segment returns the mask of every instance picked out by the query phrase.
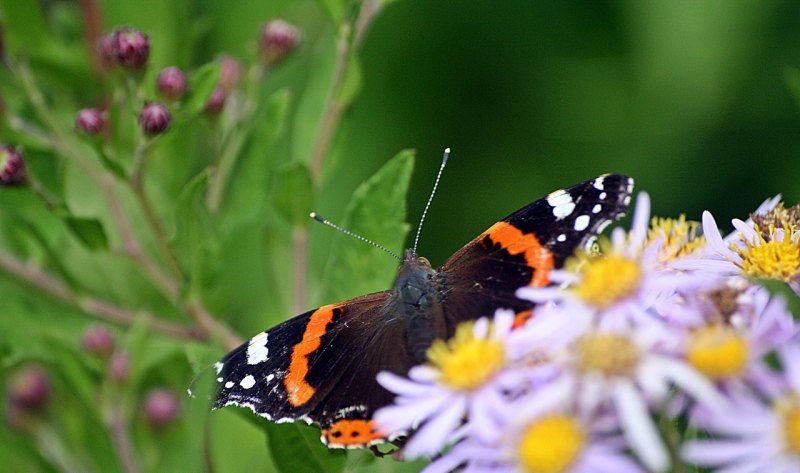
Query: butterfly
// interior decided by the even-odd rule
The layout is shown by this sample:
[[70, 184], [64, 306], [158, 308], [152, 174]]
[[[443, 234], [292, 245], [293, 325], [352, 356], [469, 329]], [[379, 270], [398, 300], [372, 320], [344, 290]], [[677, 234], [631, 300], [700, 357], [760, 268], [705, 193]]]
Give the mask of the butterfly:
[[521, 286], [548, 286], [550, 271], [561, 266], [576, 249], [589, 246], [608, 224], [624, 215], [630, 203], [634, 180], [621, 174], [606, 174], [565, 189], [557, 190], [503, 218], [460, 249], [436, 270], [412, 249], [405, 251], [393, 288], [324, 306], [299, 315], [257, 335], [229, 353], [215, 365], [219, 387], [212, 407], [219, 408], [231, 405], [250, 408], [253, 412], [274, 422], [291, 422], [300, 420], [321, 426], [321, 442], [332, 448], [353, 448], [375, 445], [392, 439], [376, 427], [372, 417], [376, 410], [393, 402], [393, 395], [377, 383], [376, 374], [384, 370], [405, 376], [410, 368], [426, 361], [426, 352], [435, 339], [450, 339], [459, 323], [491, 315], [499, 308], [512, 309], [517, 315], [517, 323], [523, 323], [532, 314], [533, 304], [514, 295]]

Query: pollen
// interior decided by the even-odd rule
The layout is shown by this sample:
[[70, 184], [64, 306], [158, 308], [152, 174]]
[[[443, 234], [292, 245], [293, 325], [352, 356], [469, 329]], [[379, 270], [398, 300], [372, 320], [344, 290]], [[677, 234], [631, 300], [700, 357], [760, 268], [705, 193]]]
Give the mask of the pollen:
[[427, 355], [430, 362], [441, 371], [440, 381], [444, 384], [458, 390], [473, 390], [481, 386], [502, 368], [505, 362], [505, 352], [503, 344], [494, 340], [478, 338], [474, 335], [474, 322], [466, 322], [459, 325], [454, 336], [449, 341], [436, 340], [428, 350]]
[[633, 373], [640, 360], [640, 353], [638, 348], [631, 339], [623, 335], [608, 333], [596, 333], [587, 335], [578, 340], [575, 345], [576, 365], [578, 370], [587, 373], [598, 373], [607, 378], [619, 376], [627, 376]]
[[749, 353], [748, 343], [733, 328], [723, 325], [711, 325], [693, 332], [687, 356], [688, 362], [699, 371], [712, 380], [719, 380], [734, 377], [742, 374], [747, 364]]
[[613, 255], [589, 257], [580, 268], [582, 280], [574, 286], [575, 293], [586, 302], [600, 308], [605, 308], [630, 295], [637, 289], [641, 278], [641, 269], [637, 262], [623, 256]]
[[579, 424], [574, 418], [562, 415], [551, 415], [538, 420], [526, 428], [518, 447], [519, 460], [523, 470], [529, 473], [561, 473], [567, 471], [576, 461], [586, 442], [586, 436]]
[[770, 226], [766, 240], [763, 234], [759, 232], [757, 240], [751, 242], [745, 241], [746, 248], [733, 246], [732, 249], [742, 257], [741, 267], [744, 273], [749, 276], [789, 281], [797, 275], [800, 270], [800, 245], [797, 240], [800, 235], [794, 227], [784, 229], [780, 237], [774, 226]]
[[787, 449], [796, 454], [800, 454], [800, 406], [798, 406], [796, 402], [790, 403], [790, 405], [783, 409], [779, 409], [783, 415], [783, 431]]
[[687, 221], [684, 214], [677, 219], [656, 217], [652, 218], [647, 240], [648, 244], [656, 240], [661, 239], [661, 246], [658, 254], [660, 262], [669, 262], [688, 254], [692, 253], [706, 244], [706, 240], [700, 233], [700, 224], [695, 221]]

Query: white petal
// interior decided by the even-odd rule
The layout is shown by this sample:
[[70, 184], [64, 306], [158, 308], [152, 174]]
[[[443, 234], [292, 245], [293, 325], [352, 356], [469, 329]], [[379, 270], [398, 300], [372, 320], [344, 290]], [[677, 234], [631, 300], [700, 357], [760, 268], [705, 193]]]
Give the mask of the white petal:
[[651, 418], [644, 400], [631, 384], [627, 382], [619, 382], [614, 385], [613, 401], [626, 437], [636, 453], [649, 470], [657, 472], [666, 471], [670, 465], [668, 453]]
[[457, 396], [434, 417], [431, 418], [414, 433], [404, 449], [405, 454], [409, 457], [430, 456], [437, 453], [447, 444], [450, 437], [454, 430], [461, 421], [464, 415], [466, 406], [466, 398], [462, 396]]
[[633, 254], [627, 255], [631, 257], [635, 256], [643, 245], [648, 232], [650, 216], [650, 201], [649, 196], [646, 192], [642, 191], [637, 196], [632, 224], [630, 234], [630, 240], [629, 244]]

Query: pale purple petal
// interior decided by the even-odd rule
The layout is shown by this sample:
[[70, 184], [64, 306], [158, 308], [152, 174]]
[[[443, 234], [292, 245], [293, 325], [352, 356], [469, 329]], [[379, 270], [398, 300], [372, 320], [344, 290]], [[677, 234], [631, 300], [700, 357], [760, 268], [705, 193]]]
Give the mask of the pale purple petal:
[[427, 394], [431, 391], [431, 386], [427, 384], [421, 384], [387, 371], [379, 372], [376, 378], [379, 384], [391, 392], [403, 396], [411, 396], [415, 397]]
[[[649, 195], [645, 192], [640, 192], [637, 197], [635, 206], [635, 210], [631, 227], [629, 244], [630, 248], [633, 252], [638, 252], [643, 245], [648, 233], [650, 214], [650, 202]], [[634, 257], [636, 253], [627, 256]]]
[[404, 449], [405, 454], [409, 457], [430, 456], [440, 451], [447, 443], [450, 436], [461, 421], [464, 415], [467, 403], [465, 396], [456, 396], [451, 399], [448, 404], [440, 407], [441, 411], [436, 416], [431, 418], [417, 430], [406, 445]]
[[644, 400], [630, 383], [621, 381], [614, 384], [613, 402], [620, 419], [626, 438], [647, 468], [654, 471], [666, 471], [670, 464], [669, 455], [651, 418]]

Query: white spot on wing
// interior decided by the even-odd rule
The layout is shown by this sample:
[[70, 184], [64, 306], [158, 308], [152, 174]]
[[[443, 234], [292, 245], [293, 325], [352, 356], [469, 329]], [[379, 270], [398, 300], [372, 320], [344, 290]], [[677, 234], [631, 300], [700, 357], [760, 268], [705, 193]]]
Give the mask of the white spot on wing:
[[229, 381], [225, 383], [225, 388], [228, 389], [232, 388], [234, 384], [232, 381]]
[[270, 374], [265, 378], [266, 382], [269, 382], [273, 380], [275, 376], [274, 374]]
[[572, 197], [570, 194], [562, 189], [562, 190], [555, 191], [548, 195], [546, 200], [553, 208], [552, 212], [555, 217], [560, 220], [570, 215], [573, 211], [575, 207]]
[[218, 383], [222, 383], [223, 382], [223, 378], [221, 377], [217, 377], [216, 380]]
[[602, 200], [606, 199], [607, 197], [607, 193], [605, 192], [601, 192], [599, 195], [599, 199]]
[[558, 235], [556, 239], [558, 242], [562, 242], [566, 241], [566, 235], [562, 233], [563, 234]]
[[247, 363], [250, 365], [254, 365], [259, 364], [268, 360], [269, 351], [267, 347], [268, 336], [268, 332], [263, 332], [249, 340], [247, 351]]
[[216, 362], [214, 365], [214, 366], [216, 373], [216, 374], [220, 374], [223, 368], [223, 364], [220, 362]]
[[255, 380], [253, 376], [252, 375], [248, 375], [239, 382], [240, 386], [245, 389], [249, 389], [253, 387], [255, 384]]
[[629, 204], [631, 200], [631, 196], [630, 195], [626, 195], [623, 201], [624, 205], [628, 205]]
[[596, 214], [600, 212], [602, 208], [603, 207], [599, 204], [595, 204], [592, 209], [592, 213]]
[[605, 175], [598, 177], [593, 181], [593, 187], [598, 190], [603, 191], [604, 189], [604, 183]]
[[591, 220], [589, 216], [587, 215], [579, 215], [575, 220], [574, 225], [574, 229], [577, 231], [581, 231], [585, 230], [588, 226]]

